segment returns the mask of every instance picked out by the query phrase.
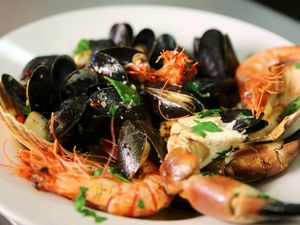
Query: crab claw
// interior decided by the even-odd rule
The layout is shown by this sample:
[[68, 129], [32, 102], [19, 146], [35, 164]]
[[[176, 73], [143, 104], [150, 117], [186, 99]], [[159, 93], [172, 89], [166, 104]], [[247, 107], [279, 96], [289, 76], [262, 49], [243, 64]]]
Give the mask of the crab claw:
[[281, 172], [287, 168], [290, 164], [299, 154], [299, 148], [300, 144], [299, 140], [295, 140], [284, 144], [281, 141], [277, 142], [261, 144], [245, 145], [241, 147], [230, 155], [228, 157], [214, 161], [205, 168], [206, 171], [209, 171], [217, 174], [228, 175], [244, 181], [249, 182], [260, 180], [266, 177], [272, 176], [277, 174]]
[[254, 223], [262, 221], [281, 219], [284, 217], [295, 215], [300, 216], [300, 205], [296, 204], [285, 204], [270, 197], [250, 186], [228, 177], [217, 175], [212, 176], [194, 175], [188, 179], [183, 181], [182, 190], [180, 193], [181, 197], [187, 199], [194, 209], [201, 213], [208, 215], [227, 221], [243, 223]]

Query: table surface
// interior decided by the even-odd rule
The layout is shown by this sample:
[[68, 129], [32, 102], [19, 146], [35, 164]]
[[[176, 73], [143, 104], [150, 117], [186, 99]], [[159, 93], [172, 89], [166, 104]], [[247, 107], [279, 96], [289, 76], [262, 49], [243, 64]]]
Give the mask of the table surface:
[[89, 7], [108, 5], [141, 4], [149, 4], [172, 5], [200, 9], [210, 11], [226, 15], [240, 19], [257, 25], [276, 33], [297, 44], [300, 45], [300, 22], [257, 3], [246, 0], [164, 0], [50, 0], [0, 0], [0, 36], [4, 35], [9, 32], [23, 25], [39, 19], [48, 16], [68, 11]]
[[254, 24], [276, 33], [300, 46], [300, 23], [286, 16], [271, 9], [254, 2], [246, 0], [164, 0], [50, 0], [0, 0], [0, 37], [13, 30], [19, 27], [44, 17], [64, 12], [83, 8], [108, 5], [144, 4], [172, 5], [204, 10], [222, 14], [237, 18]]

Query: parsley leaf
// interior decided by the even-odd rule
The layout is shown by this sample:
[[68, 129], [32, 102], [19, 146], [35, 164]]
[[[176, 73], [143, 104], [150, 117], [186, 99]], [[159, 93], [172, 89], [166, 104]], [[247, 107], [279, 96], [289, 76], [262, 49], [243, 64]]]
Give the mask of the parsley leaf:
[[103, 168], [98, 168], [97, 170], [93, 172], [91, 176], [99, 176], [103, 174]]
[[216, 158], [223, 158], [227, 157], [228, 153], [230, 153], [232, 150], [233, 149], [232, 146], [230, 148], [225, 150], [221, 152], [216, 153], [218, 154], [218, 157]]
[[110, 169], [110, 173], [111, 171], [112, 175], [124, 182], [128, 182], [127, 183], [131, 181], [129, 180], [119, 171], [117, 167], [111, 167], [113, 166], [109, 167]]
[[141, 98], [137, 91], [134, 89], [129, 85], [122, 83], [124, 82], [117, 81], [113, 79], [106, 76], [104, 78], [110, 82], [114, 87], [120, 96], [123, 101], [127, 106], [133, 102], [135, 105], [139, 106], [141, 102]]
[[238, 113], [238, 115], [236, 116], [236, 120], [241, 120], [254, 119], [254, 116], [252, 115], [246, 115], [242, 112]]
[[211, 177], [215, 175], [213, 172], [209, 171], [204, 171], [206, 172], [201, 172], [201, 175], [206, 176], [207, 176]]
[[197, 118], [204, 118], [210, 116], [216, 117], [221, 115], [220, 114], [221, 110], [219, 109], [211, 109], [209, 110], [205, 110], [201, 112], [198, 112], [196, 115]]
[[207, 136], [207, 132], [222, 132], [223, 130], [217, 126], [217, 125], [212, 122], [209, 121], [205, 122], [201, 122], [197, 120], [194, 120], [197, 124], [194, 126], [192, 128], [194, 132], [205, 138]]
[[296, 64], [295, 67], [296, 69], [300, 69], [300, 64]]
[[78, 210], [82, 209], [85, 205], [86, 194], [88, 190], [88, 188], [84, 187], [80, 187], [80, 192], [77, 196], [75, 200], [75, 206], [76, 210]]
[[145, 205], [144, 207], [144, 203], [142, 199], [139, 199], [138, 202], [137, 207], [140, 209], [144, 209]]
[[77, 196], [75, 200], [75, 209], [79, 212], [85, 216], [89, 216], [94, 217], [96, 223], [101, 222], [106, 220], [106, 218], [101, 216], [98, 216], [95, 211], [85, 208], [86, 198], [86, 194], [88, 190], [88, 188], [84, 187], [80, 187], [80, 192]]
[[29, 115], [30, 111], [29, 107], [30, 106], [26, 105], [22, 108], [22, 113], [27, 116]]
[[297, 111], [300, 107], [300, 96], [297, 98], [287, 105], [287, 106], [280, 115], [281, 120], [282, 119], [287, 116], [292, 114]]
[[88, 50], [90, 50], [90, 45], [89, 40], [85, 39], [82, 39], [82, 41], [81, 39], [74, 50], [74, 54], [80, 54]]
[[184, 83], [183, 88], [185, 90], [194, 92], [202, 98], [210, 97], [210, 93], [209, 92], [205, 93], [202, 93], [199, 91], [201, 87], [201, 82], [199, 80], [196, 80], [192, 81], [188, 81]]
[[118, 109], [118, 106], [116, 105], [111, 105], [109, 108], [109, 112], [108, 112], [111, 117], [114, 117]]

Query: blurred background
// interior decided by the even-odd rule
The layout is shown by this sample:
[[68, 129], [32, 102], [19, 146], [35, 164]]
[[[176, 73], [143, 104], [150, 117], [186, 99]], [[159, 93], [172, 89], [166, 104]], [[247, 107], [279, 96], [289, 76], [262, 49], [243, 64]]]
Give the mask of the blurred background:
[[300, 45], [300, 17], [299, 10], [297, 6], [297, 1], [287, 0], [202, 0], [119, 0], [34, 0], [0, 0], [0, 36], [1, 36], [21, 26], [44, 17], [72, 10], [89, 7], [109, 5], [132, 4], [157, 4], [177, 6], [193, 8], [205, 10], [227, 15], [233, 17], [252, 23], [274, 32]]

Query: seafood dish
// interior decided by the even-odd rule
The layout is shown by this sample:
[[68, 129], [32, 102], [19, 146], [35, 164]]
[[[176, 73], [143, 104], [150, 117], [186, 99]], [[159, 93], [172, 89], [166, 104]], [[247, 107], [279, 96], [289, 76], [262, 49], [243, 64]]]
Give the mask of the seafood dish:
[[172, 205], [227, 221], [238, 223], [255, 223], [263, 221], [290, 220], [300, 215], [300, 202], [286, 202], [254, 188], [255, 183], [285, 171], [299, 154], [300, 144], [300, 89], [298, 83], [300, 72], [300, 46], [283, 46], [255, 52], [244, 61], [239, 62], [229, 36], [216, 29], [209, 29], [193, 39], [193, 49], [185, 49], [171, 34], [163, 34], [157, 37], [153, 30], [146, 28], [135, 34], [131, 25], [126, 23], [117, 23], [112, 26], [105, 39], [81, 39], [74, 50], [74, 55], [42, 55], [34, 58], [26, 64], [18, 80], [9, 74], [2, 74], [0, 86], [0, 117], [17, 141], [22, 145], [16, 154], [20, 161], [4, 165], [18, 175], [32, 182], [35, 189], [54, 193], [75, 201], [75, 209], [83, 215], [93, 217], [97, 223], [107, 219], [90, 208], [121, 216], [147, 218]]

